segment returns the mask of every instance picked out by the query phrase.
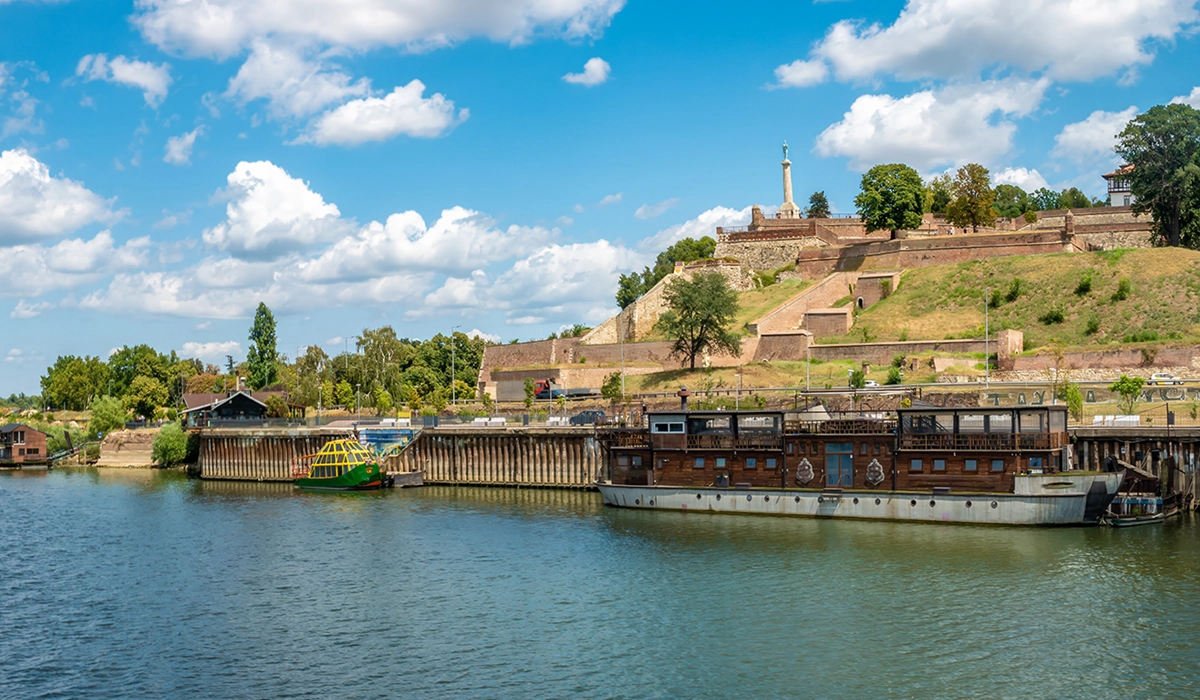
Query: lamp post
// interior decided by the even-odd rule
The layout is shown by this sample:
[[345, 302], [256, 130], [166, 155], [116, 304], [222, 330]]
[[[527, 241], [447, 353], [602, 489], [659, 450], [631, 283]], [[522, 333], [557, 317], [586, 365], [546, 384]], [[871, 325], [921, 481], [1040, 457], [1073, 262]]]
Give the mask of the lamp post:
[[319, 384], [318, 389], [318, 418], [317, 425], [320, 426], [321, 424], [322, 410], [323, 386]]
[[739, 366], [739, 370], [735, 374], [737, 381], [737, 388], [735, 392], [735, 411], [740, 410], [740, 391], [742, 375], [741, 369]]
[[462, 326], [457, 325], [452, 328], [452, 332], [450, 337], [450, 341], [452, 353], [451, 371], [452, 377], [452, 405], [456, 406], [456, 398], [455, 375], [456, 365], [455, 356], [456, 346], [454, 334], [457, 329]]
[[621, 317], [622, 313], [617, 316], [617, 317], [621, 362], [621, 393], [622, 403], [624, 404], [626, 400], [625, 381], [625, 359], [623, 341], [623, 323]]
[[356, 392], [356, 403], [357, 417], [360, 422], [361, 420], [361, 397], [360, 384], [356, 382], [355, 386]]
[[990, 288], [985, 288], [985, 383], [985, 388], [990, 388], [990, 315], [989, 311], [990, 293]]

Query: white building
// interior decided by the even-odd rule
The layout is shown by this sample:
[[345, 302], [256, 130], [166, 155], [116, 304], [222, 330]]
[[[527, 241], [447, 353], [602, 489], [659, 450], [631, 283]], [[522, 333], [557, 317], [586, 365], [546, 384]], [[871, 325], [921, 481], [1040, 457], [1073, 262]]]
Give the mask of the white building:
[[1130, 206], [1134, 201], [1128, 176], [1133, 170], [1134, 165], [1125, 165], [1112, 172], [1102, 176], [1107, 182], [1109, 198], [1109, 206]]

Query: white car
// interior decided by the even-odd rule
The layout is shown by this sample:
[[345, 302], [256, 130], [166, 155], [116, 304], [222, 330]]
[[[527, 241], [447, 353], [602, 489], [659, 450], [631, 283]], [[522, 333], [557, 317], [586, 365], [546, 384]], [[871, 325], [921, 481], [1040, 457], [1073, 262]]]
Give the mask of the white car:
[[1153, 373], [1145, 384], [1150, 385], [1181, 385], [1185, 382], [1183, 379], [1167, 372]]
[[877, 388], [880, 386], [877, 381], [871, 380], [864, 380], [864, 388]]

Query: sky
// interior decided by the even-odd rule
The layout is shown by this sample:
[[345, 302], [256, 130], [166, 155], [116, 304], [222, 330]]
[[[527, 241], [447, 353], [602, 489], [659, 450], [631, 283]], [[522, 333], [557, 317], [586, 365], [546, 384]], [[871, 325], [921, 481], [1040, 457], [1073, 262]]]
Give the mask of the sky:
[[1114, 168], [1113, 137], [1136, 113], [1174, 100], [1200, 107], [1200, 7], [1186, 0], [943, 0], [744, 3], [644, 0], [0, 0], [0, 314], [0, 394], [38, 392], [40, 374], [61, 354], [108, 356], [116, 347], [141, 343], [211, 362], [244, 358], [253, 310], [264, 301], [277, 317], [280, 352], [291, 358], [310, 344], [340, 352], [365, 328], [392, 325], [401, 337], [423, 338], [457, 329], [500, 341], [536, 339], [576, 323], [595, 324], [614, 313], [618, 276], [643, 266], [674, 240], [748, 222], [752, 203], [773, 211], [782, 201], [781, 145], [788, 141], [796, 196], [803, 207], [812, 191], [825, 191], [835, 212], [850, 213], [862, 172], [878, 163], [904, 162], [928, 177], [973, 161], [989, 167], [996, 182], [1105, 194], [1101, 174]]

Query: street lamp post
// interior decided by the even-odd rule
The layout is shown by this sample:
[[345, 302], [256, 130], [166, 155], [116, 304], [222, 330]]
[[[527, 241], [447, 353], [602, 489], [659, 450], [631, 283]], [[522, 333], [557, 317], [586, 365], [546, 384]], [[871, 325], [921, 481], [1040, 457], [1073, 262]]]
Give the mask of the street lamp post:
[[319, 384], [318, 389], [318, 418], [317, 425], [320, 426], [321, 424], [322, 410], [323, 386]]
[[456, 383], [455, 376], [456, 364], [455, 357], [456, 345], [454, 336], [454, 332], [462, 326], [457, 325], [452, 328], [450, 339], [452, 354], [451, 372], [452, 374], [452, 405], [456, 406]]
[[357, 416], [359, 421], [361, 421], [361, 397], [360, 384], [356, 382], [355, 386], [356, 390], [356, 402]]
[[990, 293], [990, 288], [985, 288], [985, 383], [985, 388], [990, 388], [990, 315], [989, 311]]
[[739, 371], [735, 373], [737, 380], [737, 388], [735, 392], [735, 411], [740, 410], [740, 391], [742, 375], [741, 368], [739, 368]]

